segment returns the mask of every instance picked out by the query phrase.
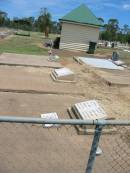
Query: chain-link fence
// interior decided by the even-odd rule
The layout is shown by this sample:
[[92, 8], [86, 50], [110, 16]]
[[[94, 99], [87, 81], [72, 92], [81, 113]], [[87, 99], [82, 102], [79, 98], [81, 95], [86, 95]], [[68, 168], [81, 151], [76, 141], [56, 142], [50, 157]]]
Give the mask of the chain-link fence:
[[[9, 119], [5, 117], [5, 119], [0, 117], [0, 158], [0, 172], [3, 173], [44, 173], [83, 173], [91, 171], [94, 173], [130, 173], [130, 130], [129, 121], [122, 121], [122, 126], [120, 121], [93, 121], [85, 122], [87, 121], [63, 120], [65, 121], [59, 120], [55, 122], [50, 121], [44, 121], [36, 118], [32, 118], [32, 124], [28, 125], [22, 123], [31, 123], [31, 119], [24, 119], [24, 121], [18, 118], [14, 119]], [[74, 125], [81, 124], [89, 124], [89, 128], [95, 124], [97, 125], [96, 133], [83, 135], [78, 135]], [[59, 121], [60, 126], [56, 127], [47, 128], [43, 128], [42, 124], [49, 123], [56, 123]], [[113, 126], [109, 126], [109, 129], [115, 127], [115, 131], [109, 133], [104, 131], [107, 126], [103, 126], [103, 131], [101, 126], [107, 124], [114, 124]], [[95, 156], [94, 150], [97, 151], [95, 146], [99, 146], [101, 150], [100, 154]], [[94, 135], [96, 136], [96, 144], [92, 147]], [[21, 122], [21, 124], [7, 123], [8, 122]], [[101, 137], [98, 130], [102, 131]], [[99, 139], [99, 145], [97, 144]], [[89, 165], [89, 169], [85, 169], [88, 167]], [[92, 152], [90, 156], [90, 151]], [[90, 161], [88, 164], [88, 160]], [[92, 170], [90, 169], [92, 166]]]
[[112, 134], [102, 134], [101, 138], [100, 139], [99, 146], [100, 146], [102, 150], [102, 154], [96, 158], [93, 172], [96, 173], [129, 173], [130, 171], [130, 136], [129, 138], [130, 130], [130, 125], [129, 127], [125, 126], [116, 126], [116, 132]]

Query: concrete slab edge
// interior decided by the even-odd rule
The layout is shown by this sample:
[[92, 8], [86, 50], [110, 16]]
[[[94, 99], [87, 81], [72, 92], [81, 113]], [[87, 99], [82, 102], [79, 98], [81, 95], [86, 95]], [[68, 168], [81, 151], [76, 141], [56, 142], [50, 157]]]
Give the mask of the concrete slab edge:
[[[92, 129], [88, 128], [90, 129], [85, 128], [81, 128], [79, 125], [75, 125], [75, 128], [78, 134], [81, 135], [93, 135], [95, 133], [95, 129]], [[104, 128], [102, 132], [102, 134], [105, 134], [103, 135], [107, 134], [111, 135], [112, 134], [117, 134], [117, 129], [114, 127], [113, 127], [109, 129]], [[76, 117], [76, 116], [73, 112], [71, 108], [69, 107], [67, 110], [70, 117], [70, 118], [75, 119]]]
[[50, 75], [52, 79], [56, 82], [71, 83], [76, 83], [76, 81], [70, 81], [64, 80], [60, 80], [56, 78], [53, 72], [50, 74]]

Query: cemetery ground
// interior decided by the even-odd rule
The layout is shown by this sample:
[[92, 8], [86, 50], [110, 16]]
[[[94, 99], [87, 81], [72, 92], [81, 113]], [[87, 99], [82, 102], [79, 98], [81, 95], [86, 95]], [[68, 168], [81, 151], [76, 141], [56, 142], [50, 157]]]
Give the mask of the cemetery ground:
[[[30, 32], [30, 37], [14, 35], [11, 38], [7, 39], [1, 39], [0, 42], [0, 54], [4, 53], [2, 52], [13, 53], [23, 54], [40, 55], [48, 55], [48, 49], [44, 47], [44, 43], [49, 40], [53, 40], [59, 35], [50, 34], [50, 36], [47, 40], [43, 35], [43, 33], [35, 32]], [[67, 60], [72, 58], [74, 55], [79, 56], [86, 56], [88, 55], [84, 52], [78, 52], [54, 50], [54, 53], [59, 54], [57, 55], [61, 56], [61, 59], [63, 59], [67, 57]], [[111, 58], [112, 52], [116, 50], [117, 49], [103, 48], [98, 48], [93, 56], [103, 58], [105, 57], [103, 56]], [[122, 59], [128, 63], [130, 63], [130, 54], [129, 52], [125, 52], [121, 50], [119, 50]]]
[[[75, 73], [77, 82], [75, 83], [55, 83], [50, 76], [52, 68], [42, 67], [32, 67], [20, 66], [0, 65], [0, 115], [11, 116], [40, 117], [41, 113], [53, 112], [57, 112], [60, 119], [70, 119], [67, 109], [76, 103], [87, 100], [96, 100], [101, 104], [108, 115], [108, 117], [113, 117], [116, 119], [130, 119], [130, 86], [120, 86], [116, 85], [112, 86], [107, 85], [102, 79], [97, 77], [96, 73], [98, 70], [87, 66], [78, 64], [73, 60], [73, 56], [87, 56], [87, 54], [82, 52], [72, 52], [68, 51], [54, 50], [54, 52], [60, 56], [59, 63], [63, 66], [70, 68]], [[38, 172], [55, 173], [71, 173], [76, 172], [78, 173], [85, 172], [86, 165], [90, 150], [93, 135], [78, 135], [74, 127], [70, 126], [46, 129], [40, 125], [8, 124], [2, 123], [0, 127], [1, 132], [0, 135], [0, 155], [1, 153], [0, 161], [1, 165], [0, 172], [3, 173], [33, 173]], [[128, 163], [129, 157], [127, 154], [129, 150], [129, 140], [127, 141], [118, 134], [107, 135], [103, 135], [100, 145], [103, 151], [102, 155], [96, 158], [96, 162], [94, 168], [95, 173], [101, 172], [106, 173], [110, 172], [114, 173], [115, 169], [128, 173], [129, 171]], [[31, 33], [31, 37], [14, 36], [9, 39], [0, 40], [0, 53], [15, 53], [20, 54], [41, 55], [43, 58], [48, 55], [48, 49], [43, 46], [43, 41], [46, 41], [41, 33]], [[99, 57], [106, 57], [110, 58], [113, 50], [98, 48], [94, 56]], [[128, 53], [122, 52], [124, 61], [129, 65], [130, 61], [130, 57]], [[52, 34], [51, 38], [55, 38]]]

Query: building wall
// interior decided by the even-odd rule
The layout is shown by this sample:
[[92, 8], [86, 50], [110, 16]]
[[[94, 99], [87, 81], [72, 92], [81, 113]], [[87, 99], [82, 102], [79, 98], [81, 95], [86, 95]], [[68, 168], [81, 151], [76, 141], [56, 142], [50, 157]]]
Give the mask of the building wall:
[[95, 27], [91, 26], [83, 25], [68, 23], [62, 23], [61, 39], [60, 42], [60, 49], [67, 49], [78, 50], [76, 51], [80, 50], [85, 51], [88, 49], [89, 43], [90, 41], [97, 42], [99, 37], [99, 27]]

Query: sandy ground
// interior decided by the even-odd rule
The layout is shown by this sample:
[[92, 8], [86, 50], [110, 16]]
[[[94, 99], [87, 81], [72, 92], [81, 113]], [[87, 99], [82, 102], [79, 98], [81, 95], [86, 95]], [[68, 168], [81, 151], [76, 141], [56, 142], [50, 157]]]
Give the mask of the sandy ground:
[[129, 120], [130, 116], [129, 117], [130, 113], [130, 86], [126, 87], [127, 86], [110, 86], [105, 83], [101, 78], [96, 75], [96, 70], [89, 67], [82, 65], [74, 64], [73, 64], [66, 65], [75, 71], [77, 71], [77, 74], [79, 78], [81, 88], [85, 93], [85, 97], [87, 100], [92, 99], [100, 100], [98, 101], [101, 102], [108, 114], [109, 115], [116, 118], [126, 119], [127, 117]]
[[[74, 71], [77, 77], [77, 84], [58, 84], [51, 81], [48, 77], [52, 69], [43, 68], [0, 66], [0, 86], [1, 90], [0, 95], [0, 115], [19, 116], [25, 116], [40, 117], [40, 114], [53, 111], [58, 113], [59, 118], [70, 118], [67, 112], [67, 108], [76, 103], [85, 100], [96, 99], [103, 106], [109, 117], [113, 117], [117, 119], [130, 119], [130, 87], [109, 86], [103, 81], [95, 75], [95, 70], [82, 65], [80, 65], [71, 60], [65, 65]], [[41, 172], [50, 173], [71, 173], [75, 172], [80, 173], [84, 173], [86, 166], [90, 150], [93, 135], [81, 136], [77, 135], [75, 128], [71, 126], [64, 126], [59, 128], [45, 129], [40, 125], [9, 124], [1, 123], [0, 128], [0, 171], [2, 173], [43, 173]], [[130, 129], [125, 127], [118, 127], [118, 134], [108, 135], [103, 135], [100, 141], [100, 145], [103, 151], [102, 155], [97, 157], [94, 167], [94, 173], [130, 173], [129, 158], [130, 150], [126, 135], [130, 133]], [[44, 88], [44, 91], [49, 91], [48, 88], [52, 88], [55, 89], [55, 94], [50, 93], [28, 93], [28, 88], [35, 87], [36, 92], [40, 89]], [[16, 88], [20, 91], [23, 86], [25, 90], [19, 93], [11, 88]], [[70, 93], [64, 94], [62, 93], [68, 90]], [[79, 95], [78, 92], [83, 92], [83, 95]], [[45, 85], [40, 85], [44, 83]]]
[[80, 87], [77, 82], [72, 84], [70, 83], [62, 83], [54, 82], [50, 75], [51, 74], [51, 70], [49, 74], [46, 69], [42, 69], [40, 70], [36, 68], [31, 68], [17, 67], [1, 66], [0, 71], [0, 82], [1, 80], [0, 87], [0, 91], [13, 91], [17, 92], [34, 93], [40, 93], [44, 94], [48, 93], [53, 94], [61, 94], [80, 95], [84, 95], [84, 93], [81, 89], [80, 91]]
[[[31, 173], [36, 172], [40, 173], [44, 172], [51, 173], [74, 173], [72, 172], [84, 173], [86, 166], [90, 150], [93, 135], [87, 136], [77, 135], [77, 134], [73, 126], [64, 126], [57, 129], [56, 128], [46, 129], [40, 125], [8, 124], [2, 123], [0, 127], [1, 132], [0, 135], [0, 155], [1, 153], [0, 161], [1, 165], [0, 169], [1, 173]], [[10, 93], [2, 92], [0, 95], [0, 105], [1, 103], [0, 111], [2, 115], [26, 116], [39, 117], [41, 113], [52, 111], [56, 111], [60, 118], [69, 118], [66, 109], [68, 106], [85, 99], [68, 96], [44, 95], [21, 93]], [[128, 133], [127, 129], [119, 127], [120, 135], [103, 135], [100, 141], [100, 146], [103, 150], [103, 154], [97, 157], [94, 168], [94, 173], [101, 173], [101, 169], [103, 173], [116, 172], [116, 168], [121, 173], [125, 172], [129, 173], [130, 169], [129, 164], [129, 149], [126, 143], [126, 141], [121, 139], [121, 135], [127, 132]]]
[[109, 70], [111, 71], [107, 70], [106, 71], [104, 70], [105, 71], [101, 70], [96, 70], [95, 73], [96, 74], [104, 80], [109, 85], [113, 85], [122, 86], [122, 85], [126, 86], [130, 86], [130, 71], [126, 69], [124, 70], [115, 70], [113, 71]]
[[83, 97], [79, 96], [78, 97], [66, 95], [50, 94], [38, 94], [20, 93], [4, 92], [0, 92], [0, 106], [1, 104], [0, 111], [1, 115], [20, 116], [41, 117], [39, 116], [43, 113], [53, 112], [57, 112], [59, 116], [60, 119], [64, 118], [69, 118], [69, 116], [67, 112], [67, 108], [80, 101], [85, 100]]
[[58, 68], [61, 68], [62, 66], [62, 65], [56, 62], [50, 62], [48, 61], [48, 57], [46, 56], [29, 55], [18, 54], [4, 53], [3, 53], [0, 57], [0, 64], [9, 65], [7, 64], [11, 65], [24, 66], [42, 67]]

